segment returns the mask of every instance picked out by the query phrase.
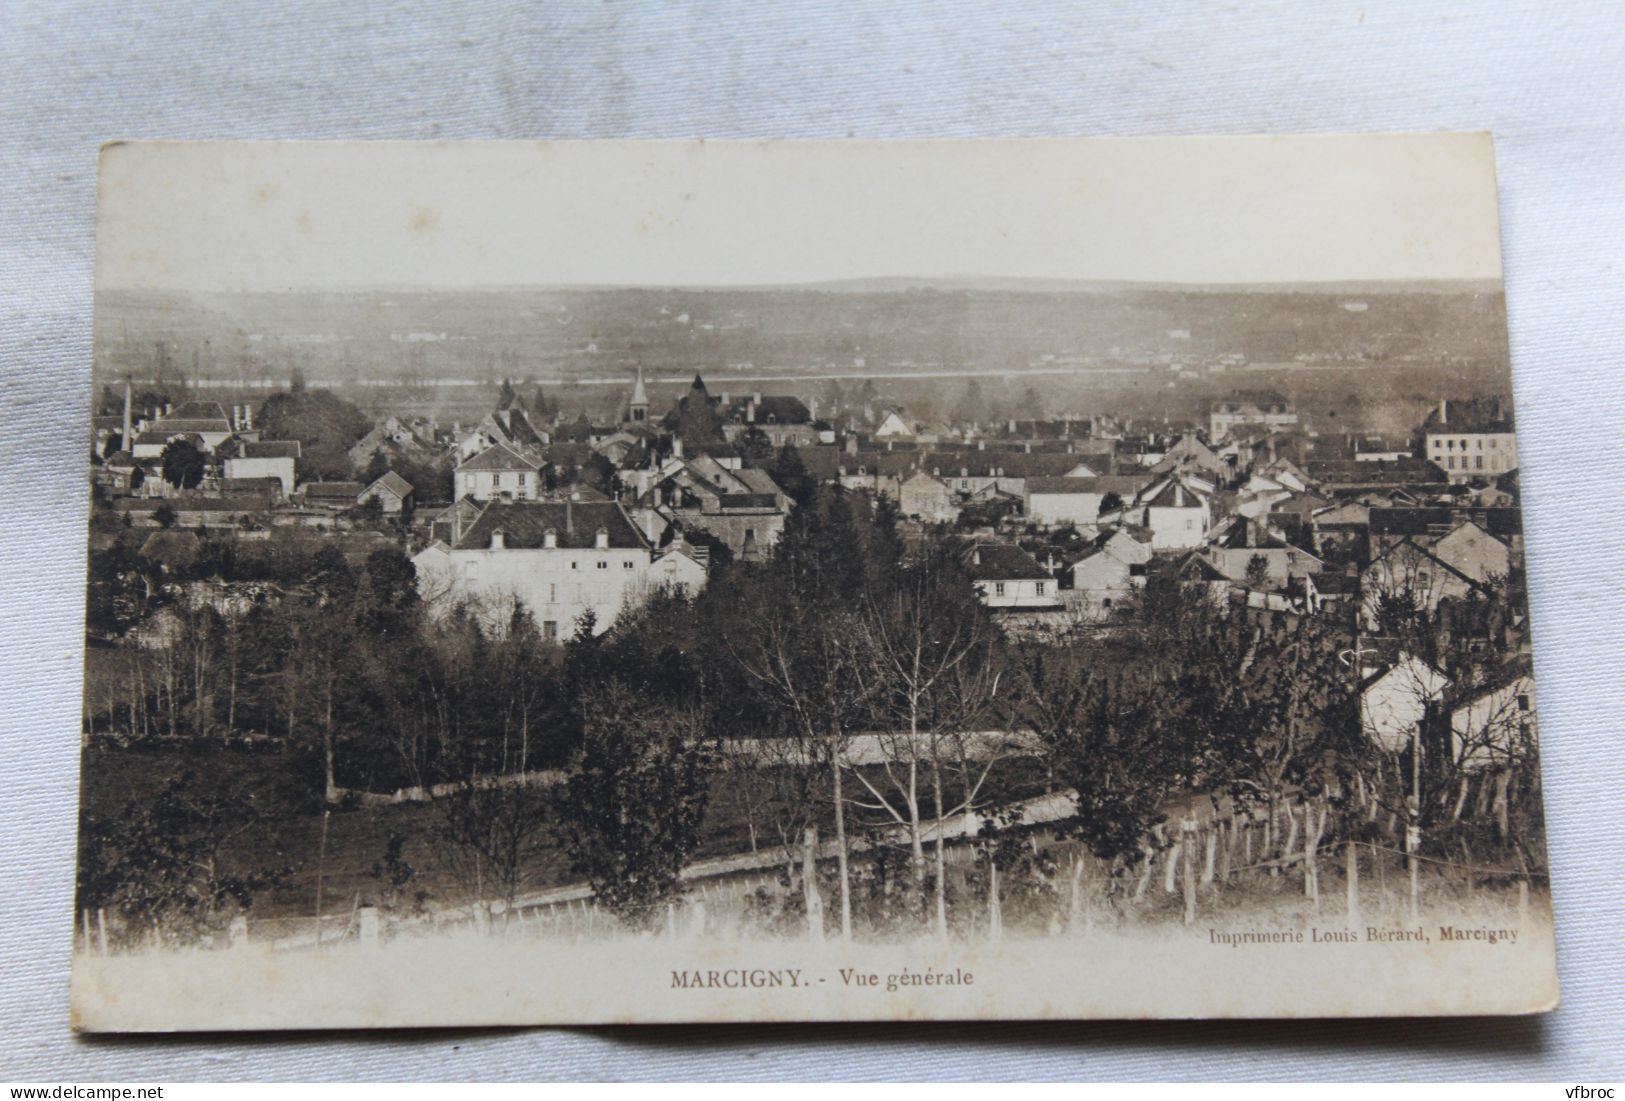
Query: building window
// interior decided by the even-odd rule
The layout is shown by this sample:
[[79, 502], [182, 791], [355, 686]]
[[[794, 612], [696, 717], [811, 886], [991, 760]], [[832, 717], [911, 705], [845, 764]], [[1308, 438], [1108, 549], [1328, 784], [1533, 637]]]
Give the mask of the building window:
[[1526, 712], [1530, 710], [1530, 702], [1528, 694], [1519, 694], [1517, 697], [1517, 707], [1519, 711]]
[[596, 563], [596, 567], [601, 570], [607, 569], [609, 564], [607, 560], [600, 560]]
[[569, 567], [573, 570], [580, 568], [579, 567], [578, 561], [572, 560]]
[[1001, 582], [996, 582], [994, 586], [995, 591], [994, 595], [998, 597], [1003, 597], [1005, 594], [1005, 584]]
[[523, 488], [527, 483], [527, 475], [524, 471], [517, 474], [517, 485]]
[[1475, 456], [1475, 469], [1483, 469], [1484, 465], [1484, 460], [1482, 455]]
[[551, 620], [543, 621], [542, 630], [544, 641], [551, 642], [556, 642], [558, 635], [558, 625], [556, 621]]
[[623, 569], [630, 570], [634, 568], [634, 563], [630, 560], [626, 560], [622, 562]]
[[1041, 597], [1045, 595], [1046, 591], [1046, 582], [1036, 582], [1036, 595]]
[[557, 583], [549, 583], [548, 590], [548, 603], [557, 603]]

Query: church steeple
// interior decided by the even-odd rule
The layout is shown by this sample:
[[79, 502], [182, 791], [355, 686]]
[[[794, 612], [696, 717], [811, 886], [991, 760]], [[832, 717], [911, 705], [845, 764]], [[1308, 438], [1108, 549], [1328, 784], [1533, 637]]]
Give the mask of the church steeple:
[[642, 367], [640, 363], [637, 368], [637, 374], [628, 408], [628, 418], [630, 422], [637, 424], [646, 423], [648, 419], [649, 404], [644, 381]]

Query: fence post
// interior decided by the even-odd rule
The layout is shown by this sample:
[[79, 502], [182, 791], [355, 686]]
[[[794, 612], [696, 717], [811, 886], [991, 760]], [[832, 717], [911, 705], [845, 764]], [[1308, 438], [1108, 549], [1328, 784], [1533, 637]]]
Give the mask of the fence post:
[[1205, 855], [1201, 883], [1205, 885], [1213, 883], [1215, 875], [1215, 869], [1218, 841], [1218, 826], [1215, 822], [1212, 827], [1205, 831]]
[[1183, 827], [1182, 826], [1181, 840], [1174, 842], [1167, 855], [1164, 870], [1164, 892], [1170, 894], [1176, 892], [1176, 872], [1181, 859], [1185, 851]]
[[1196, 913], [1196, 872], [1195, 867], [1196, 821], [1187, 819], [1182, 822], [1182, 838], [1180, 849], [1183, 858], [1182, 865], [1182, 873], [1184, 904], [1184, 924], [1189, 925], [1194, 924]]
[[999, 893], [998, 869], [992, 853], [989, 852], [989, 939], [995, 942], [1002, 940], [1002, 914]]
[[1410, 918], [1413, 922], [1419, 920], [1419, 870], [1420, 862], [1416, 855], [1420, 844], [1420, 829], [1414, 824], [1407, 824], [1405, 836], [1407, 857], [1409, 865], [1409, 896]]
[[815, 942], [823, 941], [823, 910], [821, 897], [818, 890], [816, 873], [817, 831], [815, 827], [807, 827], [804, 834], [802, 870], [809, 938]]
[[1346, 920], [1349, 925], [1357, 926], [1360, 921], [1358, 866], [1356, 842], [1351, 839], [1345, 842]]
[[105, 957], [108, 953], [108, 943], [104, 908], [97, 908], [97, 933], [99, 954]]
[[376, 907], [370, 906], [364, 906], [357, 910], [358, 941], [364, 949], [372, 949], [378, 947], [380, 940], [380, 916]]

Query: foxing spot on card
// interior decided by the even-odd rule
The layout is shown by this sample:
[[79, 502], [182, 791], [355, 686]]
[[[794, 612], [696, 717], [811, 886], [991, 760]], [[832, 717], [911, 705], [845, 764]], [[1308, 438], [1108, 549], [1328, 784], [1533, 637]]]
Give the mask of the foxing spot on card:
[[1557, 1000], [1514, 418], [1489, 137], [1437, 135], [946, 142], [122, 143], [105, 148], [100, 171], [81, 805], [72, 999], [75, 1026], [96, 1031], [684, 1021], [1497, 1014], [1548, 1010]]

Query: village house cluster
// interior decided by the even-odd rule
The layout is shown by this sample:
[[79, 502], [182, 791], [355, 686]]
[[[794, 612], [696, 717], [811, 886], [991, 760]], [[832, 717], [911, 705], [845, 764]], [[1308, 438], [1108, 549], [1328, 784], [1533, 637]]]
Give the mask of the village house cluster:
[[[605, 423], [540, 411], [512, 390], [474, 425], [442, 425], [421, 417], [385, 416], [347, 450], [353, 478], [307, 478], [299, 440], [265, 438], [251, 406], [195, 401], [136, 411], [127, 388], [122, 415], [96, 418], [94, 479], [104, 505], [125, 524], [257, 539], [285, 526], [319, 529], [357, 556], [389, 537], [411, 554], [421, 594], [434, 605], [470, 604], [499, 619], [523, 604], [549, 639], [564, 639], [588, 618], [598, 633], [657, 588], [701, 589], [720, 556], [747, 563], [768, 558], [797, 502], [783, 479], [835, 484], [891, 503], [906, 537], [944, 536], [956, 542], [978, 596], [1009, 633], [1032, 636], [1110, 627], [1149, 585], [1263, 616], [1336, 616], [1360, 640], [1350, 649], [1370, 700], [1363, 713], [1375, 739], [1394, 741], [1441, 701], [1463, 712], [1484, 705], [1484, 691], [1452, 696], [1448, 675], [1383, 633], [1382, 606], [1399, 595], [1425, 613], [1499, 593], [1522, 576], [1522, 546], [1514, 423], [1498, 400], [1441, 400], [1406, 438], [1339, 435], [1318, 430], [1279, 392], [1237, 392], [1212, 402], [1204, 421], [1144, 425], [1106, 414], [996, 423], [926, 423], [877, 401], [823, 411], [792, 395], [712, 393], [699, 374], [670, 410], [653, 410], [641, 367], [616, 417]], [[1511, 611], [1493, 626], [1513, 662], [1492, 687], [1533, 720], [1524, 625]], [[393, 467], [410, 463], [448, 472], [449, 493], [427, 494]], [[179, 443], [199, 457], [195, 478], [176, 478], [171, 466]]]

